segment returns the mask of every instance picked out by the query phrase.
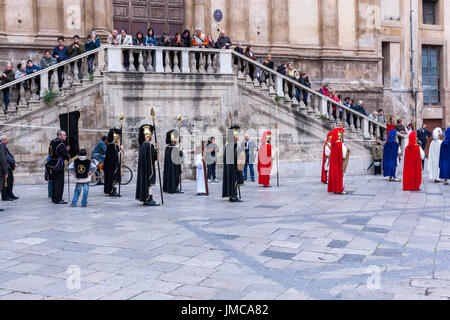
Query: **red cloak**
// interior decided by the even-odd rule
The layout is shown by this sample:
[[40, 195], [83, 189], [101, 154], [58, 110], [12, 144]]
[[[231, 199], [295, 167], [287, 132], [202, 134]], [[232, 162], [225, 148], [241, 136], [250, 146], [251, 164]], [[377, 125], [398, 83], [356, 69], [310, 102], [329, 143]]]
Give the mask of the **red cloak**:
[[327, 181], [327, 171], [325, 171], [325, 163], [326, 161], [325, 148], [332, 134], [332, 132], [330, 132], [327, 134], [327, 138], [323, 148], [323, 154], [322, 165], [322, 169], [321, 182], [325, 183], [326, 185]]
[[414, 130], [409, 136], [409, 143], [405, 150], [404, 166], [403, 175], [403, 191], [419, 191], [422, 180], [422, 169], [420, 149], [419, 145], [417, 145], [417, 135]]
[[342, 143], [339, 139], [339, 132], [344, 130], [341, 128], [335, 128], [332, 133], [331, 146], [331, 150], [329, 162], [328, 192], [342, 193], [344, 191], [343, 180], [344, 173], [343, 172], [343, 152]]
[[262, 138], [262, 143], [259, 149], [258, 156], [258, 184], [266, 186], [266, 187], [270, 185], [270, 177], [272, 166], [272, 148], [271, 144], [267, 143], [267, 135], [271, 135], [271, 132], [264, 132]]

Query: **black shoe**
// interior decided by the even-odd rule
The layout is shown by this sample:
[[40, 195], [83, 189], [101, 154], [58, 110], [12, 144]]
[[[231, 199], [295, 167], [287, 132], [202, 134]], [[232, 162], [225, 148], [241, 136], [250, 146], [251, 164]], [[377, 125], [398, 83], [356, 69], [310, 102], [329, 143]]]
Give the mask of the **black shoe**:
[[153, 200], [150, 201], [145, 203], [144, 202], [143, 206], [152, 206], [154, 207], [157, 206], [161, 205], [157, 203]]
[[5, 210], [1, 208], [0, 207], [0, 212], [3, 212]]
[[69, 203], [63, 200], [62, 200], [58, 202], [54, 202], [54, 204], [62, 204], [60, 205], [64, 204], [68, 204]]
[[16, 200], [20, 198], [18, 197], [13, 194], [11, 197], [13, 200]]
[[4, 199], [1, 200], [4, 201], [12, 201], [16, 200], [11, 197]]
[[232, 202], [242, 202], [244, 201], [238, 198], [230, 198], [229, 201]]
[[179, 190], [175, 193], [180, 194], [184, 194], [184, 191]]

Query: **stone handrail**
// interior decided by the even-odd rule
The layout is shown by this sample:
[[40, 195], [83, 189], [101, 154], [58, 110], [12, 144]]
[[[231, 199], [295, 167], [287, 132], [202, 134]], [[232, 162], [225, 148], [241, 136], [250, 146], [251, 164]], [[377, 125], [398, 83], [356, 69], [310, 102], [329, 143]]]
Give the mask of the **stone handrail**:
[[93, 54], [97, 54], [98, 52], [103, 51], [109, 46], [105, 45], [77, 56], [64, 61], [58, 63], [29, 75], [24, 76], [18, 79], [12, 81], [0, 86], [0, 90], [8, 88], [39, 76], [44, 75], [49, 73], [47, 72], [60, 68], [58, 67], [66, 66], [73, 62], [80, 60], [89, 56]]

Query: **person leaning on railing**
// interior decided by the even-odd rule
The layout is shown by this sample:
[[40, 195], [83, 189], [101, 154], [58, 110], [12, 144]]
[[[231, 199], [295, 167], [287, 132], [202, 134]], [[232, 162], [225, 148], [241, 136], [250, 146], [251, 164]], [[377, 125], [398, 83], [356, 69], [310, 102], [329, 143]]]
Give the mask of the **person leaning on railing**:
[[[171, 45], [172, 47], [176, 47], [181, 48], [185, 46], [185, 42], [183, 41], [182, 36], [180, 32], [176, 32], [175, 36], [172, 40]], [[177, 55], [178, 60], [180, 63], [181, 59], [181, 51], [175, 52], [176, 51], [171, 51], [171, 56], [172, 62], [176, 53]]]
[[216, 44], [215, 44], [217, 49], [229, 49], [232, 44], [232, 43], [229, 37], [227, 36], [225, 36], [225, 34], [224, 30], [221, 30], [219, 36], [219, 37], [216, 42]]
[[[85, 45], [85, 51], [88, 52], [96, 49], [100, 47], [101, 46], [100, 39], [99, 39], [94, 31], [91, 31]], [[87, 57], [88, 68], [88, 72], [91, 76], [92, 75], [94, 71], [94, 66], [95, 54], [92, 54]]]
[[[149, 28], [147, 32], [147, 34], [144, 38], [144, 45], [147, 46], [155, 47], [158, 45], [157, 40], [154, 34], [154, 30], [153, 28]], [[155, 58], [155, 51], [153, 50], [149, 50], [151, 51], [144, 51], [144, 55], [143, 57], [145, 61], [149, 64], [148, 61], [148, 54], [150, 53], [152, 60], [152, 66], [153, 66]]]
[[[136, 46], [141, 46], [141, 47], [145, 46], [145, 41], [143, 33], [139, 31], [140, 32], [137, 32], [136, 36], [133, 41], [133, 45]], [[134, 61], [133, 63], [136, 70], [138, 70], [139, 66], [139, 61], [140, 51], [142, 50], [135, 50], [135, 52], [133, 52]]]
[[[68, 60], [68, 49], [64, 44], [64, 37], [60, 36], [62, 37], [58, 37], [58, 45], [54, 47], [52, 55], [56, 59], [58, 63]], [[64, 66], [61, 66], [57, 68], [58, 80], [59, 87], [61, 90], [64, 80]]]
[[[82, 46], [84, 45], [80, 43], [80, 37], [76, 34], [73, 38], [73, 42], [68, 48], [68, 58], [70, 59], [80, 55], [84, 53], [85, 51], [85, 46]], [[78, 75], [75, 75], [75, 70], [74, 72], [75, 65], [75, 61], [70, 63], [71, 73], [73, 77], [77, 76], [81, 80], [83, 79], [82, 68], [82, 61], [80, 58], [76, 63], [77, 63], [78, 71]]]
[[[28, 60], [27, 63], [26, 70], [26, 74], [28, 75], [32, 74], [41, 70], [41, 67], [40, 67], [35, 64], [34, 64], [32, 60]], [[38, 87], [36, 94], [38, 101], [40, 98], [40, 91], [41, 87], [40, 78], [39, 76], [35, 76], [34, 79], [35, 82]], [[29, 83], [28, 84], [31, 89], [31, 82], [33, 79], [28, 79]]]
[[[202, 33], [202, 31], [200, 27], [197, 27], [195, 31], [195, 33], [192, 39], [192, 46], [195, 48], [204, 48], [208, 43], [208, 41], [206, 35]], [[197, 71], [199, 69], [199, 65], [200, 55], [197, 51], [195, 54], [196, 63], [196, 67]]]
[[[26, 74], [25, 66], [23, 63], [19, 63], [17, 66], [17, 70], [15, 73], [15, 80], [17, 80], [27, 75]], [[16, 85], [18, 90], [17, 105], [19, 105], [21, 97], [20, 94], [20, 88], [21, 84], [19, 83]], [[22, 83], [25, 90], [28, 89], [28, 82], [26, 81]]]
[[[55, 58], [51, 56], [51, 55], [50, 51], [46, 51], [41, 59], [40, 63], [41, 69], [45, 69], [52, 66], [53, 65], [57, 64], [57, 62]], [[51, 78], [53, 74], [53, 70], [50, 70], [48, 73], [48, 87], [50, 87], [51, 79]]]
[[[0, 76], [0, 85], [4, 85], [10, 82], [15, 80], [15, 75], [12, 69], [12, 66], [9, 62], [6, 66], [6, 68]], [[9, 96], [10, 88], [8, 87], [4, 89], [3, 88], [3, 92], [5, 107], [5, 112], [7, 111], [9, 103]]]

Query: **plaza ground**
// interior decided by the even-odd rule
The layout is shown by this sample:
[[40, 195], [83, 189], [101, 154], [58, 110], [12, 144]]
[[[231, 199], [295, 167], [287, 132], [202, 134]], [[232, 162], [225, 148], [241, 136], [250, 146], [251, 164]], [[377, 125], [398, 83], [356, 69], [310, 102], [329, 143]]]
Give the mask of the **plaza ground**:
[[[0, 213], [0, 299], [448, 299], [450, 295], [450, 187], [426, 182], [419, 193], [403, 192], [401, 183], [389, 183], [385, 178], [370, 176], [345, 178], [348, 195], [327, 194], [325, 186], [316, 179], [281, 179], [282, 186], [265, 189], [251, 182], [242, 188], [243, 203], [231, 203], [221, 198], [221, 183], [210, 185], [212, 195], [208, 198], [195, 196], [195, 182], [184, 181], [185, 195], [165, 195], [165, 206], [147, 209], [134, 200], [134, 185], [123, 187], [123, 198], [112, 199], [104, 196], [102, 187], [92, 187], [88, 208], [71, 208], [67, 205], [53, 205], [47, 197], [47, 185], [19, 185], [14, 189], [19, 201], [0, 203], [6, 211]], [[72, 286], [73, 281], [74, 270], [80, 271], [80, 286]], [[159, 191], [155, 191], [155, 200], [160, 201]]]

